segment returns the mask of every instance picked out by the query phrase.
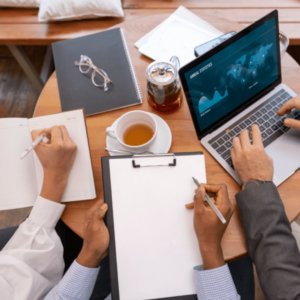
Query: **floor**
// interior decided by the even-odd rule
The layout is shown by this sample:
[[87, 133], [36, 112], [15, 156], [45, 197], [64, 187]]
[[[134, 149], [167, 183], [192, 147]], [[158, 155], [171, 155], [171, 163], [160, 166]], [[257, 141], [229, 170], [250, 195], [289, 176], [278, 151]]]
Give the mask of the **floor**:
[[[14, 59], [8, 49], [4, 46], [0, 46], [0, 118], [11, 117], [21, 117], [28, 118], [32, 117], [35, 106], [39, 95], [38, 94], [18, 64]], [[31, 210], [31, 208], [22, 208], [24, 209], [19, 209], [4, 211], [0, 211], [0, 229], [13, 226], [18, 226], [27, 217]], [[46, 47], [42, 46], [29, 46], [24, 49], [36, 68], [40, 72], [46, 52]], [[300, 46], [291, 46], [288, 51], [298, 62], [300, 65]], [[265, 298], [260, 288], [257, 276], [255, 276], [256, 292], [255, 300], [264, 300]], [[300, 224], [300, 217], [298, 217], [298, 224]]]

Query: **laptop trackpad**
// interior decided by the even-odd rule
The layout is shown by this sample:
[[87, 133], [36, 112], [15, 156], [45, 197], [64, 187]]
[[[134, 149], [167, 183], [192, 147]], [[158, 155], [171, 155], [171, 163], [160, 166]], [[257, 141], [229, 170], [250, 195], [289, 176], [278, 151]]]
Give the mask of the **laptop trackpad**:
[[274, 182], [277, 186], [279, 184], [293, 174], [300, 166], [300, 131], [294, 130], [296, 129], [291, 129], [266, 148], [266, 152], [273, 158], [274, 168]]

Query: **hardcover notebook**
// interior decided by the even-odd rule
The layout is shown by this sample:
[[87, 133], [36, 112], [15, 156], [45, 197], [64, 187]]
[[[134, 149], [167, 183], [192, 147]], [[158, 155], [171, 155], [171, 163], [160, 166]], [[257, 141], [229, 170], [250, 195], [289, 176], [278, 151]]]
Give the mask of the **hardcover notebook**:
[[83, 110], [77, 110], [68, 112], [29, 119], [23, 118], [8, 118], [0, 119], [0, 145], [4, 145], [0, 149], [0, 182], [1, 186], [0, 203], [0, 210], [4, 210], [24, 207], [33, 206], [36, 199], [41, 189], [43, 181], [43, 170], [40, 162], [34, 151], [28, 154], [24, 159], [19, 159], [20, 155], [32, 142], [31, 131], [37, 129], [49, 128], [55, 125], [65, 125], [70, 136], [77, 146], [77, 152], [74, 164], [69, 175], [67, 186], [63, 195], [62, 202], [66, 202], [92, 199], [96, 198], [96, 194], [90, 155], [87, 135]]
[[[116, 28], [98, 33], [74, 39], [57, 42], [52, 45], [62, 110], [66, 111], [80, 108], [84, 108], [86, 116], [105, 112], [135, 105], [142, 103], [142, 94], [127, 43], [124, 31], [120, 28]], [[74, 63], [75, 61], [79, 61], [81, 55], [86, 55], [92, 60], [94, 65], [104, 70], [113, 83], [108, 84], [109, 89], [106, 93], [103, 88], [94, 86], [91, 79], [91, 71], [86, 74], [82, 74]]]

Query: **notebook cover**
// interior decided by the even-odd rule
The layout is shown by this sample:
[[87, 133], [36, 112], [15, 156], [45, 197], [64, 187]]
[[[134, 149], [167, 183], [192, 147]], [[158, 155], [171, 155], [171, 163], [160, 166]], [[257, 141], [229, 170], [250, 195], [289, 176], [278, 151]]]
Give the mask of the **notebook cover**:
[[[103, 179], [103, 184], [104, 202], [107, 203], [109, 208], [106, 214], [105, 219], [106, 225], [109, 231], [110, 236], [109, 253], [110, 274], [111, 284], [111, 294], [112, 300], [120, 300], [119, 287], [118, 269], [117, 265], [116, 248], [116, 243], [114, 225], [113, 208], [112, 201], [111, 180], [110, 171], [109, 160], [114, 159], [120, 159], [134, 157], [131, 155], [123, 155], [119, 156], [104, 156], [101, 158]], [[182, 296], [155, 299], [150, 300], [197, 300], [197, 295], [184, 295]], [[173, 153], [177, 156], [199, 155], [203, 155], [203, 152], [183, 152], [179, 153]]]
[[[139, 96], [139, 88], [138, 83], [135, 79], [135, 73], [130, 66], [130, 55], [125, 51], [126, 47], [126, 41], [122, 37], [121, 28], [117, 28], [74, 39], [57, 42], [52, 45], [60, 97], [62, 111], [68, 111], [83, 108], [87, 116], [129, 106], [140, 104], [142, 100]], [[92, 70], [85, 74], [81, 73], [78, 66], [75, 66], [74, 62], [79, 61], [81, 55], [87, 55], [93, 61], [94, 65], [104, 70], [113, 82], [109, 84], [109, 91], [105, 92], [103, 88], [94, 86], [91, 79]]]

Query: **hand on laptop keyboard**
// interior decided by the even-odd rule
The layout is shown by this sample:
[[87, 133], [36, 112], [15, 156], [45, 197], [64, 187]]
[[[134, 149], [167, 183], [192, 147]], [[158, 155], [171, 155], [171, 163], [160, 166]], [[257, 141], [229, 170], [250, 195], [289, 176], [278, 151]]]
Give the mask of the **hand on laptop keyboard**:
[[[281, 116], [285, 116], [283, 115], [288, 114], [294, 113], [291, 111], [294, 109], [300, 110], [300, 95], [288, 101], [278, 110], [278, 114]], [[284, 121], [284, 125], [288, 127], [293, 128], [300, 130], [300, 121], [295, 119], [287, 118]]]
[[257, 124], [251, 126], [252, 134], [253, 144], [251, 144], [250, 139], [250, 134], [248, 130], [244, 130], [240, 135], [240, 137], [235, 137], [233, 140], [233, 147], [231, 150], [231, 156], [235, 170], [242, 183], [251, 179], [258, 179], [264, 181], [271, 181], [273, 178], [273, 160], [265, 151], [260, 130]]

